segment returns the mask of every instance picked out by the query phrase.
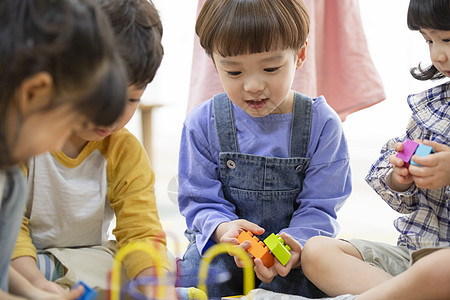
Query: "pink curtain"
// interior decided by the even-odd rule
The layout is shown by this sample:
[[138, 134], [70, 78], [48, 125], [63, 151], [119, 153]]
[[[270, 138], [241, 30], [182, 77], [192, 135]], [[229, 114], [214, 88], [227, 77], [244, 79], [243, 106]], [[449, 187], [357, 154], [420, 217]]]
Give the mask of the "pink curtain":
[[[324, 95], [330, 105], [340, 116], [343, 121], [348, 114], [375, 104], [385, 99], [385, 95], [382, 82], [370, 56], [362, 24], [358, 0], [304, 0], [310, 14], [311, 22], [310, 34], [308, 39], [307, 58], [302, 68], [298, 70], [294, 80], [293, 89], [312, 97]], [[200, 46], [198, 37], [195, 35], [193, 60], [190, 91], [187, 113], [200, 103], [223, 91], [221, 83], [211, 60]], [[199, 12], [205, 0], [199, 0], [198, 10]]]

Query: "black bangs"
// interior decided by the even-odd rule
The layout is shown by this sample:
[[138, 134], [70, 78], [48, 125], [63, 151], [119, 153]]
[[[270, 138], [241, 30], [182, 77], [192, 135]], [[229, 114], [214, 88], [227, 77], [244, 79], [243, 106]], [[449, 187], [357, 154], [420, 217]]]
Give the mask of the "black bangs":
[[309, 17], [302, 2], [280, 0], [276, 1], [262, 0], [226, 0], [221, 1], [207, 1], [201, 11], [197, 20], [196, 31], [200, 38], [200, 44], [211, 57], [215, 50], [222, 56], [233, 56], [245, 54], [259, 53], [282, 49], [300, 49], [305, 42], [309, 31]]
[[445, 31], [450, 30], [450, 1], [446, 0], [411, 0], [409, 6], [407, 20], [408, 28], [412, 30], [418, 30], [421, 28], [430, 28], [438, 30], [443, 30]]
[[[232, 11], [230, 11], [229, 18], [223, 20], [222, 24], [217, 27], [217, 35], [215, 47], [217, 52], [222, 56], [234, 56], [244, 54], [268, 52], [276, 45], [286, 49], [291, 45], [282, 45], [283, 41], [292, 41], [293, 37], [284, 38], [283, 35], [289, 35], [289, 31], [283, 31], [278, 20], [275, 18], [273, 13], [267, 11], [271, 7], [264, 7], [266, 10], [255, 10], [252, 2], [242, 2], [238, 5], [234, 6]], [[260, 13], [256, 17], [255, 13]]]

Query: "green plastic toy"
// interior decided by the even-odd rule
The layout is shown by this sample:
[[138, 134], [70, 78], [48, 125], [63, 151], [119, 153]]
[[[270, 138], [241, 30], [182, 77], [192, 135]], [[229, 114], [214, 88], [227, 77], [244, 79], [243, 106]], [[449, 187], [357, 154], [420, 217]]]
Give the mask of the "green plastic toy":
[[272, 233], [271, 235], [264, 240], [264, 242], [269, 249], [276, 258], [284, 265], [286, 265], [289, 260], [291, 256], [290, 252], [288, 252], [292, 249], [286, 244], [285, 243], [283, 239], [277, 234]]

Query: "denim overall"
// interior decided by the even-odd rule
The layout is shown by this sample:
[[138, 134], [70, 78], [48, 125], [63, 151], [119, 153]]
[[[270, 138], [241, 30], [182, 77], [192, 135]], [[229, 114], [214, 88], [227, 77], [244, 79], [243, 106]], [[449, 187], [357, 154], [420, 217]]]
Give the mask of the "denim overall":
[[[293, 117], [291, 126], [290, 157], [286, 158], [267, 157], [240, 153], [236, 135], [236, 129], [234, 123], [232, 103], [224, 93], [214, 97], [214, 113], [217, 132], [221, 151], [219, 155], [220, 161], [220, 177], [223, 187], [223, 191], [226, 199], [235, 205], [237, 217], [257, 224], [265, 229], [265, 233], [257, 238], [262, 240], [272, 233], [278, 233], [283, 229], [288, 227], [293, 214], [298, 207], [296, 200], [297, 196], [301, 192], [306, 169], [309, 165], [310, 159], [306, 158], [310, 137], [312, 114], [312, 100], [296, 92], [294, 103]], [[293, 269], [287, 277], [276, 276], [270, 284], [261, 283], [258, 279], [255, 286], [273, 291], [310, 297], [321, 297], [325, 295], [307, 280], [301, 269]], [[232, 275], [232, 280], [221, 285], [208, 284], [208, 296], [213, 297], [242, 294], [242, 269], [237, 268], [233, 258], [227, 255], [222, 255], [217, 257], [212, 261], [211, 268], [216, 270], [227, 269]], [[194, 267], [196, 263], [200, 264], [201, 257], [195, 244], [195, 236], [191, 241], [181, 264], [181, 272], [183, 280], [183, 268]]]

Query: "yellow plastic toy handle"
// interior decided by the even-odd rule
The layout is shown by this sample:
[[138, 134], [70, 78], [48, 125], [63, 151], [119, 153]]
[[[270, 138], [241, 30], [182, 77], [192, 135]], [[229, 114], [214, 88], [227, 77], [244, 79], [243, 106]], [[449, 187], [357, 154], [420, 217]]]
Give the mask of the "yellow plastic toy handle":
[[248, 254], [241, 248], [236, 245], [229, 243], [220, 243], [214, 245], [207, 250], [201, 262], [199, 272], [199, 277], [198, 288], [202, 291], [207, 295], [207, 291], [206, 282], [209, 266], [213, 258], [219, 254], [230, 253], [238, 256], [244, 265], [244, 295], [248, 294], [254, 287], [255, 281], [252, 262]]
[[[134, 251], [143, 251], [149, 254], [153, 259], [155, 263], [156, 270], [156, 274], [158, 279], [165, 279], [166, 274], [160, 264], [160, 257], [157, 251], [152, 245], [142, 242], [134, 241], [136, 242], [131, 242], [120, 248], [117, 252], [114, 259], [113, 264], [111, 276], [111, 300], [120, 300], [120, 280], [122, 261], [126, 255]], [[157, 292], [157, 296], [160, 300], [164, 297], [165, 288], [165, 284], [161, 285], [158, 284]]]
[[192, 287], [188, 288], [188, 295], [189, 299], [196, 300], [208, 300], [207, 295], [202, 291], [196, 288]]

